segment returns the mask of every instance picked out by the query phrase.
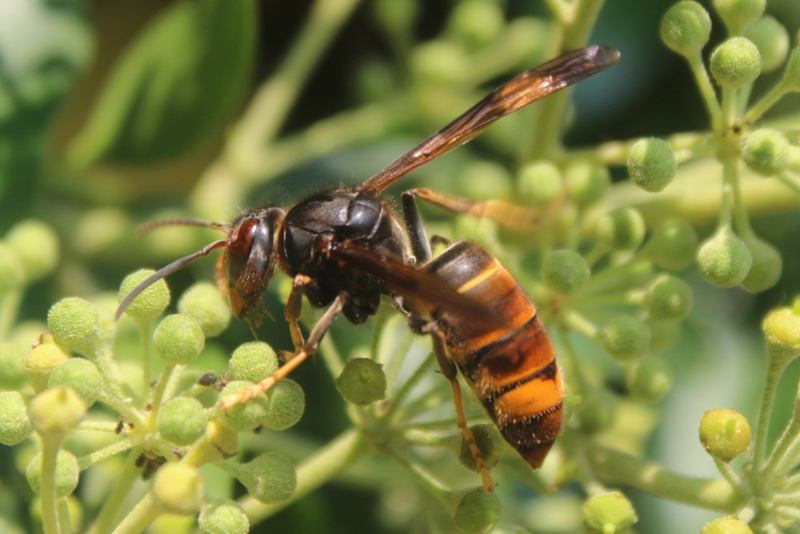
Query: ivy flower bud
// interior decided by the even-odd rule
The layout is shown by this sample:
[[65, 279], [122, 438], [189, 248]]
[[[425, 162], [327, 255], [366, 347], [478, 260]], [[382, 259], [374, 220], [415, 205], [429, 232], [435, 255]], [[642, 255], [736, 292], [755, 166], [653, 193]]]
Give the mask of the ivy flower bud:
[[770, 364], [780, 367], [785, 366], [800, 354], [800, 310], [798, 310], [798, 304], [796, 300], [794, 308], [781, 308], [771, 311], [764, 320], [763, 327], [768, 344], [768, 351], [770, 359]]
[[639, 211], [634, 208], [622, 207], [605, 214], [598, 222], [597, 232], [599, 240], [614, 251], [633, 250], [637, 249], [644, 239], [646, 230], [644, 219]]
[[290, 460], [283, 456], [275, 453], [263, 453], [248, 463], [242, 464], [227, 461], [216, 464], [236, 478], [247, 488], [249, 494], [260, 502], [265, 504], [282, 502], [290, 498], [294, 494], [297, 483], [296, 472]]
[[796, 46], [791, 52], [782, 81], [788, 90], [797, 92], [800, 91], [800, 46]]
[[520, 171], [518, 177], [519, 191], [524, 203], [535, 206], [543, 206], [549, 204], [555, 200], [561, 192], [563, 185], [563, 179], [560, 171], [555, 165], [548, 161], [537, 161], [525, 165]]
[[626, 387], [633, 398], [642, 402], [651, 403], [656, 403], [662, 400], [672, 389], [674, 382], [674, 373], [668, 362], [663, 357], [651, 355], [642, 358], [637, 361], [626, 370], [625, 379]]
[[590, 268], [582, 256], [573, 250], [557, 250], [548, 254], [544, 259], [541, 270], [542, 278], [546, 286], [559, 295], [567, 295], [575, 292], [584, 286], [591, 274]]
[[[61, 449], [57, 451], [56, 462], [55, 478], [56, 494], [59, 497], [66, 497], [72, 494], [76, 488], [79, 481], [80, 471], [78, 461], [76, 456], [67, 450]], [[36, 495], [40, 494], [41, 484], [40, 480], [41, 476], [41, 469], [42, 457], [41, 452], [35, 455], [28, 464], [26, 471], [26, 477], [31, 488]]]
[[32, 349], [32, 350], [23, 362], [23, 366], [27, 374], [29, 380], [35, 392], [38, 393], [47, 388], [49, 377], [53, 369], [65, 362], [70, 358], [69, 354], [53, 342], [44, 342]]
[[176, 397], [164, 404], [158, 415], [158, 430], [164, 438], [179, 446], [185, 446], [191, 444], [204, 435], [207, 424], [207, 419], [202, 405], [197, 399], [190, 397]]
[[469, 534], [479, 534], [485, 532], [499, 521], [500, 509], [500, 501], [494, 492], [485, 492], [475, 489], [465, 494], [459, 502], [455, 514], [455, 521], [457, 526], [463, 531]]
[[231, 319], [231, 312], [228, 304], [220, 293], [219, 289], [212, 284], [205, 282], [195, 284], [184, 293], [178, 303], [179, 312], [192, 316], [200, 324], [206, 338], [218, 336], [228, 327]]
[[[268, 398], [262, 393], [253, 399], [243, 403], [238, 404], [228, 409], [225, 413], [224, 419], [228, 426], [236, 432], [249, 432], [261, 425], [268, 412]], [[246, 381], [230, 381], [220, 394], [220, 399], [253, 386], [253, 383]]]
[[16, 390], [21, 388], [26, 380], [25, 368], [23, 362], [28, 352], [22, 344], [15, 342], [7, 341], [9, 342], [0, 342], [0, 390]]
[[[488, 468], [490, 469], [498, 463], [503, 455], [505, 449], [504, 440], [493, 424], [478, 424], [470, 427], [476, 443], [482, 454]], [[458, 457], [461, 464], [471, 470], [477, 472], [477, 467], [471, 451], [462, 435], [460, 442]]]
[[673, 181], [677, 167], [677, 161], [673, 149], [667, 141], [656, 138], [638, 140], [632, 147], [628, 157], [627, 164], [628, 173], [634, 183], [643, 190], [650, 192], [660, 192]]
[[57, 367], [50, 373], [48, 381], [48, 387], [52, 388], [57, 386], [70, 387], [81, 397], [89, 408], [96, 402], [100, 395], [102, 388], [102, 377], [96, 365], [92, 362], [83, 358], [76, 357], [69, 359]]
[[651, 318], [658, 321], [671, 322], [680, 321], [687, 317], [691, 310], [693, 301], [691, 288], [679, 278], [672, 275], [665, 274], [660, 276], [649, 286], [645, 299], [645, 305]]
[[749, 526], [736, 517], [732, 516], [727, 516], [723, 517], [717, 518], [709, 522], [701, 528], [700, 534], [753, 534], [753, 532]]
[[506, 197], [511, 194], [513, 187], [512, 177], [507, 169], [501, 164], [485, 160], [477, 160], [465, 165], [460, 174], [459, 184], [465, 195], [471, 198], [489, 198]]
[[30, 405], [30, 415], [35, 427], [40, 433], [58, 436], [65, 435], [75, 428], [84, 417], [87, 410], [86, 404], [71, 387], [57, 387], [45, 390], [32, 399]]
[[17, 251], [9, 245], [4, 243], [0, 243], [0, 297], [4, 296], [9, 293], [22, 287], [24, 280], [24, 270], [22, 262]]
[[68, 297], [54, 304], [49, 310], [47, 320], [48, 328], [57, 344], [68, 351], [74, 351], [87, 356], [93, 355], [95, 351], [95, 344], [99, 328], [99, 315], [92, 305], [79, 297]]
[[697, 235], [693, 228], [688, 222], [681, 220], [675, 220], [662, 223], [655, 229], [648, 244], [648, 250], [649, 256], [656, 265], [664, 269], [672, 271], [679, 271], [687, 267], [694, 261], [698, 242]]
[[624, 315], [614, 318], [599, 334], [599, 338], [606, 351], [619, 362], [629, 362], [643, 355], [650, 345], [651, 335], [649, 328], [645, 322], [635, 317]]
[[453, 34], [469, 48], [478, 48], [489, 44], [501, 34], [505, 25], [505, 15], [498, 4], [481, 0], [467, 0], [456, 5], [451, 14], [448, 24], [448, 31]]
[[[139, 294], [126, 308], [125, 313], [140, 324], [149, 324], [165, 310], [170, 301], [170, 293], [165, 281], [161, 279], [151, 285]], [[120, 286], [118, 295], [121, 302], [133, 289], [150, 276], [156, 272], [148, 269], [142, 269], [127, 276]]]
[[279, 382], [269, 390], [267, 394], [268, 400], [268, 408], [266, 417], [262, 421], [262, 426], [275, 430], [284, 430], [293, 426], [300, 420], [303, 414], [305, 406], [305, 397], [303, 389], [294, 381], [290, 379], [284, 379]]
[[599, 388], [591, 388], [584, 393], [581, 403], [576, 406], [575, 413], [582, 429], [589, 433], [598, 433], [610, 427], [614, 420], [616, 413], [617, 404], [616, 399], [612, 394], [605, 389]]
[[721, 44], [713, 51], [710, 61], [710, 69], [713, 76], [723, 88], [735, 89], [755, 80], [761, 72], [761, 59], [758, 49], [754, 43], [743, 37], [732, 37]]
[[709, 14], [699, 3], [692, 1], [681, 1], [672, 6], [667, 12], [662, 20], [660, 28], [661, 39], [668, 48], [685, 57], [690, 57], [698, 55], [709, 39], [711, 30], [711, 22]]
[[767, 73], [772, 72], [778, 69], [785, 61], [788, 53], [790, 42], [789, 34], [785, 27], [769, 14], [759, 19], [748, 28], [744, 36], [752, 41], [757, 47], [762, 59], [762, 72]]
[[59, 257], [59, 241], [53, 229], [47, 224], [39, 220], [29, 219], [17, 223], [10, 229], [5, 238], [6, 243], [16, 251], [21, 262], [24, 274], [25, 282], [29, 283], [45, 277], [53, 271], [57, 265]]
[[618, 492], [611, 492], [594, 496], [585, 502], [583, 508], [583, 520], [589, 532], [601, 534], [613, 534], [626, 532], [629, 527], [637, 522], [638, 518], [632, 504], [625, 496]]
[[434, 40], [417, 46], [412, 50], [409, 62], [414, 79], [439, 85], [456, 85], [462, 83], [464, 79], [464, 73], [469, 71], [468, 67], [469, 61], [465, 50], [458, 44], [450, 41]]
[[169, 462], [156, 471], [152, 492], [156, 502], [169, 513], [180, 515], [190, 515], [198, 513], [203, 505], [205, 494], [204, 482], [201, 473], [196, 467], [183, 463]]
[[749, 424], [743, 415], [731, 409], [717, 409], [705, 412], [701, 420], [699, 433], [701, 444], [710, 455], [726, 463], [734, 459], [749, 447], [751, 432]]
[[16, 445], [25, 439], [33, 430], [32, 423], [29, 417], [28, 409], [21, 394], [16, 391], [10, 391], [6, 392], [0, 392], [0, 443], [9, 446]]
[[730, 227], [726, 226], [721, 228], [711, 237], [702, 244], [698, 252], [697, 261], [698, 267], [702, 275], [710, 282], [720, 287], [726, 288], [738, 285], [745, 279], [753, 261], [752, 255], [746, 244], [734, 234]]
[[781, 255], [775, 247], [753, 235], [743, 238], [753, 257], [753, 263], [747, 275], [741, 284], [743, 288], [754, 293], [763, 291], [772, 287], [777, 283], [782, 273], [783, 264]]
[[207, 502], [203, 507], [198, 518], [198, 525], [200, 534], [248, 534], [250, 531], [249, 519], [240, 505], [234, 501], [222, 500], [216, 501]]
[[177, 365], [185, 365], [195, 360], [203, 350], [205, 342], [202, 328], [192, 316], [184, 314], [174, 314], [164, 318], [155, 329], [153, 336], [153, 344], [156, 351], [165, 362]]
[[790, 144], [786, 137], [779, 131], [768, 128], [762, 128], [751, 133], [744, 142], [742, 149], [742, 157], [747, 166], [755, 172], [764, 176], [773, 176], [783, 171], [788, 166]]
[[346, 362], [345, 366], [336, 381], [336, 387], [345, 399], [352, 403], [359, 405], [366, 405], [384, 399], [387, 386], [387, 381], [382, 365], [367, 358], [355, 358]]
[[577, 162], [568, 166], [564, 174], [564, 180], [570, 198], [574, 201], [577, 206], [583, 208], [595, 202], [604, 196], [610, 184], [610, 175], [606, 167], [586, 162]]
[[234, 351], [228, 365], [228, 378], [231, 380], [244, 380], [252, 382], [258, 382], [271, 375], [278, 369], [279, 365], [278, 358], [272, 347], [263, 342], [256, 341], [243, 344]]
[[713, 0], [713, 4], [714, 8], [723, 20], [730, 35], [739, 35], [751, 24], [757, 20], [763, 15], [766, 5], [766, 0]]

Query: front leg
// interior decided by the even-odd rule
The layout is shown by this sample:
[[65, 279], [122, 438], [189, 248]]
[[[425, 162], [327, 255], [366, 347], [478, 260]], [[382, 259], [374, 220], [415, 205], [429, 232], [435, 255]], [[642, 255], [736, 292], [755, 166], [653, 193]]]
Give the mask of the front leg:
[[294, 277], [292, 287], [287, 302], [285, 310], [285, 319], [289, 324], [290, 332], [296, 354], [303, 348], [305, 344], [299, 324], [299, 320], [302, 312], [302, 299], [304, 294], [304, 290], [313, 280], [309, 277], [303, 274], [299, 274]]
[[318, 351], [319, 345], [335, 319], [341, 312], [349, 297], [345, 292], [341, 292], [320, 318], [311, 331], [307, 340], [301, 348], [282, 366], [271, 375], [249, 388], [239, 391], [220, 400], [218, 405], [222, 410], [227, 410], [234, 406], [248, 401], [267, 391], [280, 381], [285, 378], [309, 356]]

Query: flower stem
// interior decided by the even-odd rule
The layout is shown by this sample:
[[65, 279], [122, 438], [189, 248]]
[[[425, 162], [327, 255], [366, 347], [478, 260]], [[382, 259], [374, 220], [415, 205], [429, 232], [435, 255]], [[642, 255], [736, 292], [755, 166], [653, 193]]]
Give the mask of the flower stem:
[[127, 438], [116, 442], [79, 458], [78, 463], [80, 469], [84, 470], [115, 455], [123, 452], [139, 445], [144, 440], [142, 435], [131, 438]]
[[420, 381], [423, 377], [427, 375], [434, 362], [434, 355], [431, 353], [398, 390], [391, 398], [390, 406], [383, 416], [384, 420], [390, 420], [395, 415], [405, 399], [411, 391]]
[[145, 323], [143, 322], [139, 324], [141, 341], [142, 343], [142, 358], [143, 380], [143, 395], [145, 399], [149, 399], [151, 390], [150, 386], [152, 378], [151, 377], [151, 346], [150, 323]]
[[768, 366], [764, 390], [761, 400], [754, 442], [751, 455], [753, 465], [752, 472], [756, 477], [761, 473], [765, 459], [766, 443], [773, 405], [778, 383], [786, 367], [791, 360], [778, 353], [782, 348], [776, 344], [768, 343]]
[[310, 14], [284, 59], [273, 76], [259, 88], [243, 118], [233, 132], [227, 147], [230, 160], [243, 178], [248, 181], [258, 181], [260, 177], [251, 164], [261, 150], [272, 141], [278, 133], [302, 88], [313, 70], [329, 47], [332, 40], [358, 4], [360, 0], [316, 0], [312, 6]]
[[695, 78], [698, 88], [708, 110], [712, 125], [712, 129], [716, 132], [719, 132], [722, 126], [722, 111], [709, 76], [702, 59], [700, 51], [696, 54], [687, 58], [691, 70]]
[[113, 534], [138, 534], [144, 531], [158, 516], [162, 514], [162, 510], [155, 501], [152, 492], [148, 492], [113, 532]]
[[603, 446], [596, 443], [586, 448], [588, 458], [595, 475], [604, 482], [618, 484], [626, 484], [648, 492], [657, 496], [707, 509], [729, 513], [735, 511], [741, 502], [741, 498], [726, 480], [701, 479], [679, 475], [659, 465]]
[[782, 81], [777, 84], [758, 102], [747, 112], [742, 121], [745, 126], [753, 123], [759, 119], [770, 107], [788, 92], [787, 84]]
[[136, 466], [136, 462], [142, 451], [142, 447], [135, 447], [128, 455], [124, 465], [106, 499], [94, 525], [90, 531], [90, 534], [107, 534], [112, 531], [116, 518], [125, 500], [128, 496], [132, 488], [138, 477], [139, 468]]
[[62, 532], [61, 525], [58, 516], [58, 510], [55, 480], [56, 472], [57, 456], [62, 438], [42, 435], [42, 442], [40, 484], [40, 494], [43, 529], [45, 534], [67, 534]]

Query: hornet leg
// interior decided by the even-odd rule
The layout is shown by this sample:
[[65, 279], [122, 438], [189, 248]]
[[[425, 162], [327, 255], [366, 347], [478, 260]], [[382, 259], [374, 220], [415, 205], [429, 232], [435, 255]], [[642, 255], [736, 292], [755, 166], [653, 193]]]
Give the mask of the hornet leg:
[[494, 491], [496, 485], [489, 473], [487, 465], [471, 431], [467, 424], [460, 387], [457, 377], [457, 369], [448, 352], [445, 342], [444, 334], [435, 323], [428, 323], [425, 328], [432, 336], [434, 351], [443, 375], [450, 381], [453, 394], [456, 411], [458, 426], [462, 433], [466, 443], [471, 452], [483, 484], [483, 491], [490, 492]]
[[296, 352], [288, 361], [270, 376], [249, 388], [235, 393], [220, 400], [218, 404], [221, 409], [227, 410], [234, 406], [251, 400], [261, 393], [265, 393], [281, 380], [285, 378], [310, 355], [316, 352], [324, 336], [330, 328], [334, 320], [341, 312], [348, 297], [346, 293], [342, 292], [335, 299], [315, 325], [303, 347]]

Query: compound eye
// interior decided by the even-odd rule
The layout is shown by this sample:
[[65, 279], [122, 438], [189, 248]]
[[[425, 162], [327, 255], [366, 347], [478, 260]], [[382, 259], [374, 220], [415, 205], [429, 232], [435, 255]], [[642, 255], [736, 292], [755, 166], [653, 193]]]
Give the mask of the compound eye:
[[252, 218], [240, 223], [234, 230], [230, 238], [226, 254], [226, 273], [230, 281], [234, 281], [238, 279], [247, 265], [252, 248], [254, 243], [256, 231], [259, 223], [258, 219]]

